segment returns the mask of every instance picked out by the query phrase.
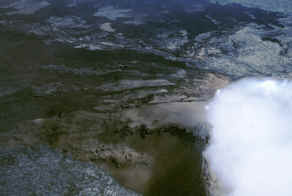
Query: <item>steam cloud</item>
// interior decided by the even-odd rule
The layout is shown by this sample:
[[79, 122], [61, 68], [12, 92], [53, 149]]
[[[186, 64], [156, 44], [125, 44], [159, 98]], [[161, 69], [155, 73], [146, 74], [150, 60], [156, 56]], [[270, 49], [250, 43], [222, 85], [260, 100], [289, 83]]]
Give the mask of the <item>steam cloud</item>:
[[208, 172], [210, 176], [210, 180], [216, 183], [210, 183], [210, 187], [211, 196], [219, 195], [226, 196], [292, 196], [292, 82], [267, 79], [258, 80], [254, 79], [246, 79], [235, 83], [220, 91], [218, 91], [214, 99], [207, 107], [208, 120], [213, 126], [210, 137], [210, 143], [204, 154], [208, 164]]

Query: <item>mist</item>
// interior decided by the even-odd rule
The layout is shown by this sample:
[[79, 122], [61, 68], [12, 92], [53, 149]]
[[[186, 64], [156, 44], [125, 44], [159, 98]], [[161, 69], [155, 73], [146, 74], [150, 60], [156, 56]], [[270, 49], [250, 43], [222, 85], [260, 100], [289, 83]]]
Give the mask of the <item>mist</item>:
[[212, 127], [210, 135], [210, 142], [204, 154], [208, 167], [208, 188], [211, 196], [272, 196], [276, 195], [285, 196], [292, 196], [292, 172], [291, 168], [292, 164], [292, 82], [285, 80], [259, 79], [245, 79], [234, 83], [227, 87], [218, 91], [214, 98], [206, 107], [207, 111], [208, 120]]

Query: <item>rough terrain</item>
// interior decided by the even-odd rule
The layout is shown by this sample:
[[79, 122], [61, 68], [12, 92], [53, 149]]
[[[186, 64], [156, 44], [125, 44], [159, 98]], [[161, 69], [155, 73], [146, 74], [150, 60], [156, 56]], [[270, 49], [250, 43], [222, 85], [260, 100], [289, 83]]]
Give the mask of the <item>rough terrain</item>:
[[108, 1], [80, 0], [5, 0], [0, 2], [0, 157], [0, 195], [144, 195], [148, 196], [175, 195], [206, 195], [202, 158], [201, 153], [208, 141], [208, 132], [210, 128], [205, 119], [205, 106], [218, 90], [223, 88], [231, 82], [246, 76], [291, 78], [292, 68], [292, 26], [288, 3], [276, 10], [258, 3], [251, 4], [247, 1], [243, 1], [239, 4], [226, 4], [226, 0], [215, 4], [204, 0], [162, 1], [112, 0]]

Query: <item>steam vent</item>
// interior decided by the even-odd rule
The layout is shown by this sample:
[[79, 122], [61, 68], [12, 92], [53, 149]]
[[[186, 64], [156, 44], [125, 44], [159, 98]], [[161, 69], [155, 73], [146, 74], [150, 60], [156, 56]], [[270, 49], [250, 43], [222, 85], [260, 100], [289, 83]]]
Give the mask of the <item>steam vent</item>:
[[0, 196], [276, 196], [291, 196], [292, 174], [292, 10], [292, 1], [288, 0], [0, 0]]

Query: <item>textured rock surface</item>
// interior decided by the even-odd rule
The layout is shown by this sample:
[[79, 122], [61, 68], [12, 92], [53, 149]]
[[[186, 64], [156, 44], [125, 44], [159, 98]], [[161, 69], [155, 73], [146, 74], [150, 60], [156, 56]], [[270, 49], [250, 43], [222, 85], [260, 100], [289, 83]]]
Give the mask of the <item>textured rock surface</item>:
[[43, 0], [15, 0], [11, 3], [12, 2], [7, 1], [7, 4], [5, 4], [5, 0], [2, 2], [2, 6], [0, 3], [0, 7], [3, 8], [11, 8], [17, 10], [6, 13], [9, 15], [20, 14], [26, 15], [30, 15], [35, 13], [41, 9], [47, 7], [51, 4], [47, 1]]
[[[38, 119], [19, 124], [15, 130], [8, 133], [0, 134], [1, 138], [0, 142], [1, 146], [6, 146], [8, 152], [23, 146], [34, 149], [38, 146], [43, 145], [49, 146], [48, 150], [51, 149], [57, 149], [68, 157], [84, 162], [90, 162], [102, 167], [123, 185], [136, 191], [148, 195], [152, 195], [155, 187], [155, 192], [160, 193], [168, 190], [167, 184], [159, 189], [152, 181], [158, 181], [164, 184], [166, 180], [174, 187], [179, 185], [175, 179], [170, 179], [160, 176], [160, 172], [154, 172], [157, 170], [165, 172], [176, 173], [176, 165], [184, 165], [185, 170], [178, 173], [183, 174], [187, 171], [193, 173], [188, 178], [184, 179], [185, 184], [192, 183], [196, 188], [187, 190], [186, 194], [192, 194], [197, 191], [201, 192], [203, 188], [200, 176], [201, 166], [200, 152], [207, 140], [208, 128], [204, 120], [204, 103], [173, 103], [171, 104], [163, 104], [155, 106], [147, 106], [136, 109], [130, 109], [119, 114], [106, 114], [81, 111], [72, 113], [49, 119]], [[182, 156], [179, 160], [163, 164], [165, 158], [171, 156]], [[37, 160], [31, 160], [37, 168], [40, 164]], [[42, 175], [46, 176], [47, 170], [38, 171]], [[2, 180], [5, 181], [5, 175], [11, 175], [5, 173]], [[5, 152], [0, 152], [1, 155], [5, 156]], [[160, 164], [169, 165], [165, 168]], [[35, 152], [31, 149], [29, 153]], [[31, 175], [37, 172], [34, 170]], [[49, 159], [47, 164], [51, 164]], [[71, 164], [67, 166], [71, 169]], [[161, 121], [157, 122], [158, 117]]]
[[[191, 55], [196, 45], [195, 40], [195, 36], [201, 33], [205, 33], [211, 31], [220, 31], [227, 27], [235, 26], [239, 23], [255, 22], [258, 23], [274, 23], [275, 21], [267, 21], [260, 19], [264, 17], [271, 19], [275, 16], [266, 13], [260, 10], [246, 8], [238, 6], [223, 6], [212, 4], [207, 1], [199, 0], [171, 1], [166, 3], [162, 1], [139, 2], [136, 0], [118, 2], [114, 0], [108, 1], [62, 1], [50, 0], [50, 7], [43, 7], [47, 12], [40, 14], [36, 13], [36, 20], [15, 20], [13, 15], [8, 19], [4, 17], [2, 24], [15, 28], [15, 22], [20, 30], [31, 33], [48, 40], [48, 43], [55, 42], [64, 43], [77, 48], [84, 48], [92, 50], [117, 49], [125, 48], [145, 51], [162, 55], [167, 57], [171, 56], [174, 57], [178, 56], [183, 57]], [[19, 1], [19, 0], [14, 2], [18, 4], [23, 4], [27, 1], [30, 7], [36, 6], [42, 2], [33, 0]], [[9, 7], [15, 3], [3, 2], [2, 7]], [[4, 9], [3, 13], [12, 13], [8, 10]], [[51, 9], [56, 10], [56, 13], [51, 13]], [[236, 9], [238, 13], [232, 11]], [[60, 14], [62, 12], [67, 14]]]
[[[221, 72], [234, 77], [253, 76], [260, 75], [265, 76], [290, 77], [292, 61], [292, 59], [289, 53], [289, 45], [291, 45], [291, 31], [292, 27], [286, 24], [286, 28], [285, 29], [277, 27], [270, 29], [266, 29], [266, 27], [254, 24], [250, 24], [236, 30], [232, 33], [229, 32], [225, 34], [217, 36], [213, 36], [203, 43], [198, 54], [201, 59], [206, 63], [204, 68]], [[210, 50], [212, 54], [210, 56]]]
[[126, 18], [131, 17], [129, 13], [132, 11], [129, 9], [117, 9], [111, 6], [107, 6], [109, 7], [104, 7], [99, 9], [94, 15], [94, 16], [99, 17], [103, 17], [107, 18], [111, 20], [115, 20], [119, 18]]
[[223, 5], [231, 3], [236, 3], [240, 4], [244, 6], [251, 7], [255, 7], [267, 10], [272, 11], [280, 12], [291, 13], [292, 9], [292, 2], [289, 0], [212, 0], [210, 1], [215, 2], [223, 4]]
[[[208, 140], [209, 125], [204, 122], [205, 103], [212, 98], [217, 90], [224, 87], [234, 80], [246, 76], [291, 78], [292, 66], [292, 16], [242, 6], [249, 2], [251, 7], [258, 7], [259, 1], [240, 1], [242, 5], [236, 4], [215, 4], [202, 0], [150, 0], [146, 1], [134, 0], [49, 0], [45, 1], [29, 0], [1, 0], [0, 5], [0, 139], [0, 195], [14, 195], [86, 195], [136, 195], [117, 184], [148, 196], [183, 196], [204, 195], [204, 188], [201, 151]], [[266, 3], [262, 8], [270, 11], [274, 5]], [[287, 3], [286, 10], [290, 9]]]
[[64, 156], [60, 153], [44, 146], [39, 147], [35, 146], [33, 149], [29, 148], [19, 147], [13, 150], [6, 150], [1, 147], [0, 154], [0, 170], [1, 174], [0, 179], [0, 187], [1, 195], [5, 196], [18, 195], [24, 196], [29, 195], [64, 195], [81, 196], [85, 195], [92, 196], [138, 196], [138, 194], [121, 187], [118, 183], [103, 170], [92, 164], [76, 161]]

